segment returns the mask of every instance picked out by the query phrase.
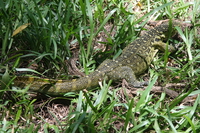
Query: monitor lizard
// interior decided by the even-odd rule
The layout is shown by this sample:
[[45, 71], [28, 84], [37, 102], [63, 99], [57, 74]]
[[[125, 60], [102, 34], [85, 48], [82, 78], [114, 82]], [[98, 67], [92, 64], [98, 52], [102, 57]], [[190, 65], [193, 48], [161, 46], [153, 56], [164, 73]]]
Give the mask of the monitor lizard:
[[136, 79], [147, 70], [158, 50], [164, 51], [168, 49], [169, 53], [175, 51], [174, 47], [163, 42], [163, 40], [166, 40], [171, 31], [175, 31], [174, 27], [180, 25], [180, 22], [172, 21], [170, 25], [169, 22], [165, 22], [162, 24], [152, 29], [147, 32], [142, 36], [136, 39], [135, 41], [124, 48], [121, 55], [115, 59], [108, 59], [104, 61], [100, 65], [95, 71], [88, 75], [80, 78], [69, 81], [67, 80], [56, 80], [28, 77], [17, 77], [14, 81], [14, 86], [21, 87], [25, 86], [30, 85], [30, 90], [39, 92], [51, 95], [62, 95], [68, 92], [77, 91], [94, 87], [94, 86], [98, 86], [98, 82], [101, 80], [110, 80], [115, 81], [125, 79], [131, 86], [136, 87], [141, 87], [148, 84], [145, 82], [140, 82]]

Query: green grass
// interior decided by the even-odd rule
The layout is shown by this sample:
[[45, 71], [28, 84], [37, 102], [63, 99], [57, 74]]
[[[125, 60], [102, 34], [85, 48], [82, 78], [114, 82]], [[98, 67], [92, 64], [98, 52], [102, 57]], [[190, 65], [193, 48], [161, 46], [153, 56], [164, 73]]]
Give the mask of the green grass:
[[[199, 87], [200, 77], [200, 37], [199, 32], [200, 20], [200, 1], [188, 2], [182, 0], [178, 2], [173, 2], [169, 0], [141, 1], [141, 10], [136, 12], [137, 2], [133, 1], [101, 0], [73, 0], [69, 1], [59, 0], [46, 1], [32, 0], [21, 1], [11, 0], [4, 0], [0, 4], [0, 47], [0, 73], [1, 79], [0, 102], [0, 132], [38, 132], [42, 130], [44, 133], [51, 132], [146, 132], [155, 131], [159, 133], [172, 132], [191, 132], [196, 133], [200, 132], [200, 96], [197, 96], [192, 106], [181, 105], [184, 98], [190, 96], [200, 93]], [[108, 57], [111, 59], [119, 56], [123, 48], [136, 39], [142, 30], [144, 30], [143, 26], [150, 20], [162, 20], [164, 19], [180, 19], [193, 24], [193, 27], [182, 29], [178, 27], [176, 28], [182, 41], [170, 40], [170, 42], [174, 42], [179, 45], [179, 50], [170, 58], [173, 58], [173, 66], [168, 66], [168, 57], [167, 53], [157, 55], [152, 65], [155, 67], [149, 69], [150, 83], [148, 87], [143, 91], [139, 91], [132, 98], [125, 88], [117, 87], [113, 87], [110, 82], [103, 82], [103, 84], [98, 90], [86, 92], [82, 91], [76, 93], [72, 92], [67, 94], [63, 97], [51, 97], [41, 98], [29, 96], [28, 87], [21, 90], [15, 90], [10, 87], [15, 76], [20, 74], [37, 75], [41, 77], [64, 79], [70, 79], [67, 66], [65, 60], [73, 57], [74, 47], [79, 51], [79, 61], [77, 61], [78, 66], [81, 71], [87, 74], [93, 72], [100, 63]], [[154, 94], [150, 93], [152, 87], [156, 83], [163, 85], [170, 83], [184, 83], [186, 87], [180, 88], [183, 90], [174, 90], [181, 93], [179, 97], [171, 99], [163, 93], [161, 94]], [[24, 30], [12, 37], [13, 31], [19, 27], [27, 23], [31, 23]], [[96, 44], [104, 44], [105, 50], [95, 49]], [[105, 35], [104, 40], [96, 41], [101, 32]], [[32, 70], [27, 67], [37, 63], [37, 70]], [[108, 24], [112, 24], [110, 31], [105, 28]], [[43, 115], [47, 115], [52, 121], [47, 120]], [[123, 91], [123, 96], [119, 91]], [[62, 108], [67, 110], [62, 112]], [[56, 113], [60, 113], [61, 117]]]

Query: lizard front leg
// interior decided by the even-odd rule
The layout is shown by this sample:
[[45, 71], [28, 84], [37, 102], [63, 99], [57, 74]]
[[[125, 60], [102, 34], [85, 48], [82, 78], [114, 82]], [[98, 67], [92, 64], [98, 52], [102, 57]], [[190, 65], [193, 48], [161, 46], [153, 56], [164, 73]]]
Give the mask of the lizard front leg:
[[108, 77], [108, 78], [113, 80], [116, 81], [123, 79], [125, 79], [129, 84], [130, 85], [134, 87], [140, 88], [144, 86], [145, 84], [145, 86], [149, 84], [146, 82], [140, 82], [137, 80], [133, 70], [130, 67], [126, 66], [121, 66], [123, 67], [118, 67], [112, 71], [106, 74]]

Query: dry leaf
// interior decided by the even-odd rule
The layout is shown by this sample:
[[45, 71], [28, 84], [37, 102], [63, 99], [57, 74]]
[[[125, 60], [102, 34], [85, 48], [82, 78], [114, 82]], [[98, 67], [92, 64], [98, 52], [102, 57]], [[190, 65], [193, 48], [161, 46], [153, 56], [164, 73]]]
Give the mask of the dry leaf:
[[22, 25], [15, 30], [12, 35], [12, 38], [14, 36], [23, 30], [29, 25], [32, 23], [27, 23], [23, 25]]

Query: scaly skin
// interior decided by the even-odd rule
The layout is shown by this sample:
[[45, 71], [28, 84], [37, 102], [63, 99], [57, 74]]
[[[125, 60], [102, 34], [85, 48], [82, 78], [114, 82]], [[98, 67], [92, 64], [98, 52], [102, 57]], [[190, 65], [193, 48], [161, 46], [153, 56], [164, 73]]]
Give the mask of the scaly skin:
[[[30, 85], [30, 90], [48, 94], [51, 95], [62, 95], [68, 92], [77, 91], [97, 86], [100, 80], [111, 80], [115, 81], [119, 80], [124, 79], [131, 85], [135, 87], [140, 87], [147, 84], [145, 82], [143, 83], [137, 81], [136, 78], [145, 72], [152, 61], [158, 50], [165, 51], [167, 47], [167, 45], [162, 41], [167, 39], [167, 37], [169, 30], [169, 22], [166, 22], [150, 30], [144, 35], [137, 39], [131, 44], [126, 47], [125, 48], [120, 56], [114, 60], [107, 59], [92, 73], [88, 76], [82, 77], [76, 80], [69, 81], [65, 80], [56, 80], [44, 79], [29, 77], [17, 77], [14, 82], [14, 86], [22, 87]], [[181, 25], [177, 22], [173, 20], [171, 30], [175, 31], [173, 27]], [[167, 50], [170, 52], [176, 51], [174, 47], [169, 45]]]

